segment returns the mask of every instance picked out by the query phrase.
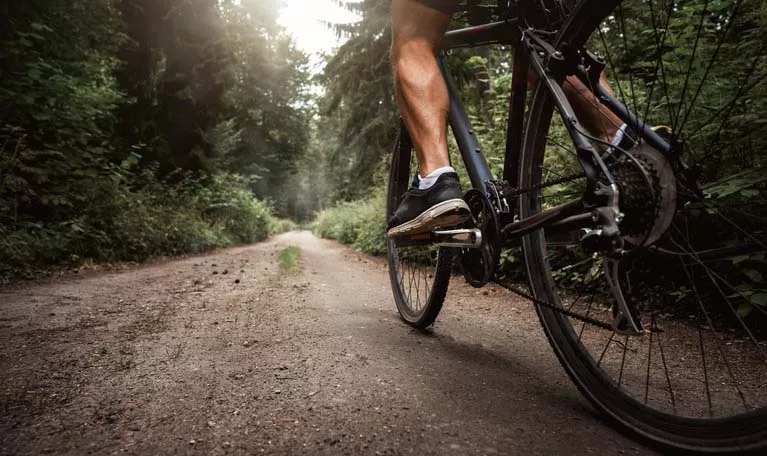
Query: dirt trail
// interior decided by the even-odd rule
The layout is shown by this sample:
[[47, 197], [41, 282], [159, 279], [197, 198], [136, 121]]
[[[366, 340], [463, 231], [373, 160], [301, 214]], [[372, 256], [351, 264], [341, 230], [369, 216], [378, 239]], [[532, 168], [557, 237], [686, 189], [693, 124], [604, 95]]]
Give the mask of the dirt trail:
[[[283, 235], [262, 244], [110, 274], [101, 274], [0, 291], [0, 454], [387, 454], [542, 454], [653, 454], [605, 425], [570, 384], [545, 341], [528, 303], [522, 302], [497, 289], [474, 290], [454, 279], [444, 311], [430, 336], [415, 332], [399, 322], [391, 295], [385, 263], [303, 232]], [[287, 275], [277, 265], [280, 251], [291, 244], [301, 249], [301, 272]]]

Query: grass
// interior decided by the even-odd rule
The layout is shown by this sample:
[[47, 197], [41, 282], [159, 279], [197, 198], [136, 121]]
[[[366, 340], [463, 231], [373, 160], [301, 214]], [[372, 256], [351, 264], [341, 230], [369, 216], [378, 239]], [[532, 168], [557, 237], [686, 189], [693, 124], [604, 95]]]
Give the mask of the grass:
[[279, 260], [281, 268], [286, 272], [291, 273], [299, 272], [298, 271], [300, 268], [299, 262], [300, 254], [300, 249], [295, 246], [289, 246], [281, 251], [279, 255]]

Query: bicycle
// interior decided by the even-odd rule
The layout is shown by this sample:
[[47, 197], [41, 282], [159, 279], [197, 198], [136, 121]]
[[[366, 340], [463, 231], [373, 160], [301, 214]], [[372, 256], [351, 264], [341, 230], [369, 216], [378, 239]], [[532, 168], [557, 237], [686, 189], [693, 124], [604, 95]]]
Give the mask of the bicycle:
[[[403, 321], [421, 330], [432, 325], [441, 309], [456, 262], [470, 285], [480, 288], [493, 280], [532, 301], [548, 340], [567, 373], [587, 399], [610, 418], [642, 438], [669, 448], [711, 453], [756, 453], [767, 450], [767, 388], [759, 375], [765, 371], [767, 233], [767, 142], [763, 139], [767, 93], [760, 83], [766, 78], [763, 6], [757, 1], [520, 1], [488, 7], [472, 1], [466, 9], [473, 25], [447, 33], [439, 61], [450, 95], [450, 125], [472, 188], [464, 195], [475, 219], [465, 226], [388, 241], [389, 274], [397, 307]], [[512, 47], [513, 73], [502, 178], [497, 180], [486, 160], [448, 67], [447, 54], [457, 49], [482, 45], [503, 45]], [[635, 142], [628, 148], [609, 148], [581, 126], [561, 87], [568, 75], [576, 75], [602, 103], [627, 124]], [[386, 216], [392, 215], [417, 168], [408, 132], [402, 124], [391, 163]], [[502, 249], [521, 247], [528, 282], [526, 291], [505, 279], [499, 265]], [[604, 73], [619, 93], [615, 96], [598, 82]], [[529, 95], [528, 77], [537, 74], [538, 83]]]

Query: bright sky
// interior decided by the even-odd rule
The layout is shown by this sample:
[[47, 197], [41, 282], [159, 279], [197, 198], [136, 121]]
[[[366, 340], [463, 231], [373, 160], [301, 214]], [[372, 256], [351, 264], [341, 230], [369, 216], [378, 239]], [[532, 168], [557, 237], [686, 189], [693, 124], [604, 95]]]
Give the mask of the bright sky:
[[[357, 16], [339, 6], [332, 0], [281, 0], [284, 4], [280, 12], [279, 23], [290, 33], [294, 36], [297, 46], [306, 52], [312, 54], [330, 51], [340, 43], [333, 32], [322, 22], [341, 23], [346, 23], [358, 20]], [[316, 62], [317, 57], [313, 55], [312, 61]]]

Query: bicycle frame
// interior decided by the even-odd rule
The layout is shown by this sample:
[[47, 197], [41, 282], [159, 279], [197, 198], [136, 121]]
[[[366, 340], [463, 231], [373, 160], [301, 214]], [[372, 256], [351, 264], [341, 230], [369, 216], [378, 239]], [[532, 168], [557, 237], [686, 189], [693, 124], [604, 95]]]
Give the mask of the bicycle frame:
[[[532, 217], [514, 222], [511, 217], [505, 217], [501, 230], [505, 242], [541, 228], [559, 231], [569, 231], [593, 226], [599, 215], [593, 211], [600, 206], [610, 206], [617, 216], [618, 189], [611, 174], [598, 152], [589, 141], [562, 90], [562, 84], [568, 74], [576, 74], [584, 81], [597, 81], [604, 65], [591, 65], [589, 74], [572, 61], [572, 53], [559, 51], [538, 37], [535, 30], [520, 30], [517, 18], [449, 31], [443, 39], [443, 52], [439, 57], [439, 65], [447, 86], [450, 100], [449, 121], [473, 187], [490, 196], [494, 196], [490, 186], [495, 180], [460, 99], [458, 90], [447, 65], [446, 53], [453, 49], [491, 45], [512, 45], [514, 58], [507, 138], [504, 161], [503, 179], [513, 188], [518, 188], [518, 166], [522, 150], [522, 134], [527, 96], [528, 71], [534, 71], [551, 95], [577, 150], [578, 157], [588, 180], [587, 189], [583, 197], [544, 211]], [[666, 155], [675, 153], [671, 143], [658, 135], [635, 114], [597, 83], [585, 86], [596, 87], [595, 95], [603, 104], [635, 131], [641, 138]], [[612, 196], [600, 202], [595, 193], [598, 178], [607, 183]], [[538, 53], [543, 48], [543, 57]], [[506, 202], [507, 207], [514, 202]]]

